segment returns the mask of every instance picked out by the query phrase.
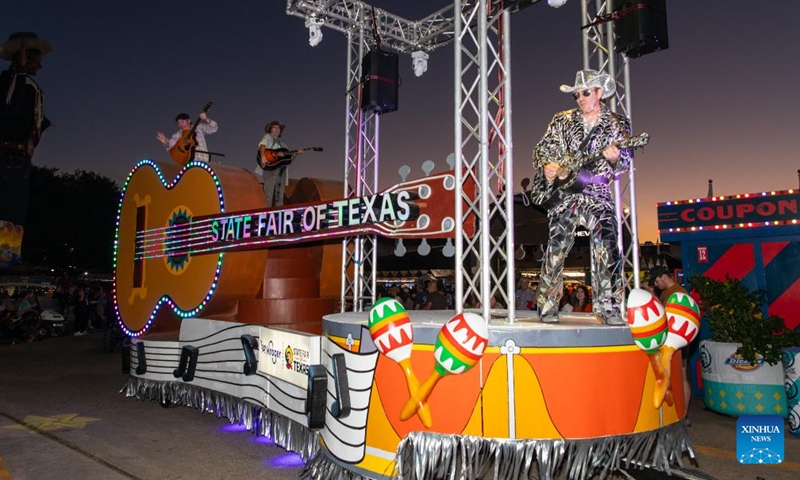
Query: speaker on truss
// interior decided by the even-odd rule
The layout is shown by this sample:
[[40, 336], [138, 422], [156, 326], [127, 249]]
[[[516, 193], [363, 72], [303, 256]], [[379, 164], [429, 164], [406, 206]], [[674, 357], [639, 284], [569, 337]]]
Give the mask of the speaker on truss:
[[666, 11], [666, 0], [612, 0], [612, 11], [619, 16], [614, 22], [615, 48], [617, 52], [625, 55], [630, 58], [634, 58], [668, 48], [667, 16]]
[[396, 111], [398, 103], [398, 54], [375, 49], [371, 51], [363, 57], [361, 66], [363, 75], [362, 108], [371, 110], [379, 114]]

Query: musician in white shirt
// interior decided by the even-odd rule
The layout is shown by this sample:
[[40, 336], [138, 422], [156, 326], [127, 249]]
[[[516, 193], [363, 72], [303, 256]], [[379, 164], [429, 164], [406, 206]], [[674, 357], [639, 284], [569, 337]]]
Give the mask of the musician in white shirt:
[[[193, 160], [208, 162], [209, 158], [208, 152], [205, 136], [218, 132], [218, 126], [217, 122], [209, 118], [206, 112], [204, 111], [199, 114], [199, 121], [194, 134], [196, 140], [195, 153]], [[178, 130], [168, 140], [164, 132], [157, 132], [156, 137], [161, 144], [169, 151], [181, 138], [184, 131], [192, 129], [192, 122], [190, 116], [185, 113], [181, 113], [176, 116], [175, 120], [178, 126]]]
[[[283, 149], [289, 150], [281, 138], [286, 126], [277, 121], [273, 121], [265, 125], [265, 133], [258, 145], [258, 159], [259, 163], [254, 170], [255, 175], [259, 178], [262, 184], [266, 199], [267, 207], [283, 206], [284, 200], [284, 195], [285, 187], [288, 181], [288, 164], [284, 164], [271, 167], [267, 161], [266, 154], [268, 150]], [[302, 154], [304, 150], [301, 148], [296, 151], [294, 155]]]

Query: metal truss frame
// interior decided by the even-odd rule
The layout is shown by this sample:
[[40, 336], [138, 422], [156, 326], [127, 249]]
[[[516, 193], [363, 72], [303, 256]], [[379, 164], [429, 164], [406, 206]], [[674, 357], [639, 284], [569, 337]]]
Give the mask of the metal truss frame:
[[[510, 13], [486, 0], [472, 2], [456, 0], [455, 38], [455, 142], [457, 198], [455, 209], [457, 219], [475, 218], [475, 236], [466, 235], [462, 222], [457, 222], [456, 236], [456, 289], [455, 307], [461, 312], [466, 301], [474, 297], [480, 301], [483, 319], [491, 318], [491, 296], [508, 307], [507, 321], [514, 322], [515, 263], [513, 239], [513, 146], [511, 130]], [[492, 149], [497, 157], [492, 161]]]
[[[374, 8], [376, 25], [381, 44], [399, 52], [408, 53], [418, 50], [429, 52], [453, 40], [453, 13], [454, 5], [449, 5], [419, 20], [411, 21], [378, 8]], [[342, 0], [287, 0], [287, 14], [304, 18], [316, 18], [324, 21], [323, 26], [347, 34], [353, 30], [366, 28], [370, 31], [373, 7], [362, 1]], [[371, 35], [364, 39], [366, 45], [372, 48], [376, 43]]]
[[[609, 108], [615, 112], [620, 112], [632, 120], [629, 59], [623, 55], [616, 53], [613, 23], [609, 21], [596, 23], [599, 18], [610, 15], [612, 11], [611, 0], [581, 0], [582, 25], [587, 25], [582, 29], [583, 67], [607, 72], [615, 79], [617, 87], [616, 94], [608, 100]], [[635, 163], [632, 159], [628, 174], [619, 176], [615, 184], [615, 196], [616, 214], [618, 221], [618, 246], [623, 263], [622, 270], [626, 289], [638, 288], [640, 284], [639, 274], [640, 270], [637, 211], [635, 189]], [[625, 246], [623, 231], [630, 233], [630, 242]]]
[[[466, 302], [474, 298], [480, 301], [483, 318], [490, 318], [492, 296], [507, 307], [507, 321], [514, 322], [515, 263], [513, 235], [513, 150], [511, 112], [510, 13], [503, 3], [490, 0], [460, 0], [417, 21], [408, 20], [357, 0], [287, 0], [286, 14], [316, 21], [321, 25], [346, 34], [348, 39], [347, 99], [345, 137], [346, 145], [344, 198], [377, 193], [379, 157], [379, 115], [361, 110], [361, 60], [370, 47], [377, 45], [376, 31], [382, 45], [400, 52], [431, 51], [453, 41], [455, 50], [454, 79], [456, 85], [454, 121], [457, 195], [455, 214], [458, 219], [475, 218], [475, 235], [466, 235], [461, 221], [456, 224], [456, 309], [462, 310]], [[341, 311], [362, 311], [367, 301], [375, 299], [377, 250], [376, 236], [345, 238], [342, 247]], [[617, 82], [617, 94], [609, 101], [612, 111], [620, 109], [630, 118], [631, 104], [628, 60], [614, 53], [614, 37], [611, 22], [597, 23], [583, 30], [583, 67], [607, 71]], [[632, 165], [628, 176], [615, 182], [620, 251], [624, 260], [625, 281], [638, 287], [639, 264], [635, 196], [634, 169]], [[582, 25], [592, 24], [601, 14], [611, 14], [610, 0], [581, 0]], [[623, 229], [630, 230], [631, 245], [623, 246]]]
[[[322, 26], [344, 33], [348, 41], [347, 61], [348, 65], [346, 82], [347, 90], [345, 127], [344, 198], [376, 194], [378, 189], [380, 114], [361, 109], [361, 60], [370, 48], [378, 45], [373, 30], [373, 24], [382, 48], [386, 47], [400, 52], [431, 51], [453, 40], [453, 6], [448, 6], [417, 21], [410, 21], [359, 1], [337, 0], [287, 0], [286, 14], [306, 19], [313, 18]], [[342, 279], [340, 299], [340, 311], [362, 311], [367, 304], [375, 301], [377, 282], [377, 236], [372, 236], [345, 237], [342, 242]]]
[[[372, 195], [378, 192], [380, 116], [374, 112], [362, 110], [361, 85], [361, 61], [369, 48], [365, 40], [366, 36], [363, 28], [348, 31], [348, 58], [347, 83], [348, 89], [346, 113], [346, 155], [344, 167], [344, 198]], [[373, 235], [345, 237], [342, 242], [342, 278], [340, 311], [363, 311], [366, 301], [374, 302], [376, 293], [377, 275], [377, 237]]]

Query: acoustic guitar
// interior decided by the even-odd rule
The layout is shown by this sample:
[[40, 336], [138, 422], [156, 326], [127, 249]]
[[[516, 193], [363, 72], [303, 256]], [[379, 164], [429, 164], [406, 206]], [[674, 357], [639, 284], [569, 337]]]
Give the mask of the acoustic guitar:
[[[197, 144], [196, 135], [196, 130], [201, 120], [199, 116], [190, 129], [181, 132], [181, 136], [175, 144], [170, 148], [169, 152], [172, 159], [181, 166], [185, 165], [194, 158], [195, 149]], [[208, 102], [201, 111], [205, 114], [212, 106], [214, 102]]]
[[[602, 152], [592, 154], [585, 154], [561, 163], [578, 166], [571, 169], [564, 167], [560, 168], [555, 179], [551, 182], [547, 181], [544, 175], [543, 167], [538, 167], [532, 183], [531, 196], [531, 203], [549, 209], [557, 206], [566, 195], [582, 192], [584, 188], [595, 180], [594, 175], [584, 166], [603, 158]], [[644, 133], [617, 143], [617, 147], [621, 149], [634, 149], [642, 147], [649, 143], [649, 134]]]
[[285, 148], [275, 149], [265, 149], [263, 157], [263, 160], [260, 152], [257, 152], [256, 162], [262, 169], [272, 170], [291, 163], [299, 152], [300, 150], [321, 152], [324, 149], [320, 147], [306, 147], [302, 149], [290, 150]]
[[452, 171], [398, 184], [380, 193], [368, 196], [265, 208], [263, 193], [255, 177], [246, 169], [191, 160], [182, 170], [175, 165], [143, 160], [134, 169], [126, 181], [120, 204], [115, 249], [114, 302], [120, 321], [132, 335], [140, 335], [149, 329], [160, 310], [185, 318], [219, 310], [243, 297], [255, 295], [263, 280], [266, 249], [273, 246], [313, 242], [357, 235], [378, 235], [390, 238], [454, 238], [456, 221], [461, 221], [467, 234], [474, 235], [475, 218], [454, 219], [455, 179]]

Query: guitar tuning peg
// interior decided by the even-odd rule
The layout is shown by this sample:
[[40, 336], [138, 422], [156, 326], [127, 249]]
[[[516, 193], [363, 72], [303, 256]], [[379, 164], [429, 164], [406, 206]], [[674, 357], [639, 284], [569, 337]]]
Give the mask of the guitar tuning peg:
[[421, 243], [417, 250], [418, 254], [422, 256], [427, 256], [430, 252], [431, 249], [429, 243], [428, 245], [427, 239], [423, 238]]
[[434, 162], [430, 160], [427, 160], [423, 162], [422, 166], [423, 172], [424, 170], [426, 176], [430, 176], [430, 175], [433, 170], [435, 166]]
[[[535, 262], [540, 263], [545, 260], [544, 259], [546, 251], [546, 247], [543, 245], [538, 245], [538, 249], [534, 249], [534, 258]], [[537, 251], [541, 252], [541, 254], [536, 256], [535, 252]]]
[[446, 158], [446, 162], [452, 171], [455, 167], [455, 158], [456, 158], [454, 153], [450, 153]]
[[407, 165], [402, 165], [398, 170], [398, 172], [401, 178], [401, 182], [406, 182], [407, 177], [410, 173], [411, 172], [411, 168]]
[[455, 248], [453, 244], [452, 238], [448, 238], [442, 250], [442, 252], [443, 256], [448, 257], [453, 257], [455, 254]]
[[407, 250], [406, 249], [403, 243], [403, 239], [398, 239], [397, 242], [394, 252], [395, 256], [400, 257], [404, 256], [405, 255]]

